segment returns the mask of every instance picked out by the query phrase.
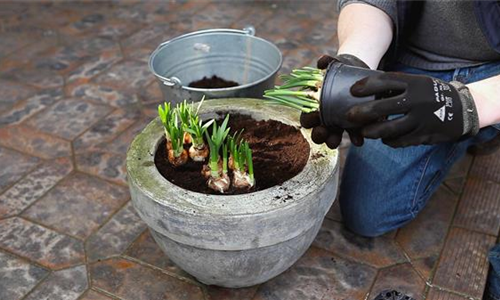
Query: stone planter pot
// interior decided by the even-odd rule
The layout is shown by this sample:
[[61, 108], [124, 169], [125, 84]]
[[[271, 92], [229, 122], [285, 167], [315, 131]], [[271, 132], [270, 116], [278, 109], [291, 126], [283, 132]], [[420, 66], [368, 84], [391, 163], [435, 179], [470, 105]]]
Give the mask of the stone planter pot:
[[[158, 171], [154, 163], [154, 154], [165, 133], [158, 118], [150, 123], [134, 140], [127, 154], [128, 179], [133, 204], [141, 218], [147, 223], [155, 240], [173, 262], [203, 283], [227, 287], [246, 287], [264, 282], [282, 273], [301, 257], [311, 244], [318, 232], [324, 218], [335, 199], [338, 181], [338, 151], [311, 143], [309, 131], [301, 129], [311, 148], [309, 160], [301, 173], [281, 185], [252, 193], [232, 196], [207, 195], [183, 189], [166, 180]], [[298, 115], [296, 111], [284, 107], [266, 106], [262, 100], [237, 98], [205, 101], [199, 115], [204, 119], [216, 117], [220, 113], [237, 113], [250, 115], [257, 120], [273, 119], [292, 126], [298, 126]]]

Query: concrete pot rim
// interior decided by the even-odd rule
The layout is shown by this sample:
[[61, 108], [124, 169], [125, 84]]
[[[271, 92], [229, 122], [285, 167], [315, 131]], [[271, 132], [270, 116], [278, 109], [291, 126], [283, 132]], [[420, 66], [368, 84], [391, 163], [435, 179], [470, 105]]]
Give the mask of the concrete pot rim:
[[[310, 156], [304, 170], [293, 178], [285, 182], [280, 186], [276, 186], [263, 190], [247, 194], [237, 195], [209, 195], [191, 191], [182, 188], [165, 179], [158, 171], [154, 162], [154, 157], [158, 144], [163, 138], [163, 128], [157, 117], [134, 139], [127, 154], [127, 166], [128, 180], [138, 187], [140, 191], [148, 196], [162, 206], [166, 207], [173, 211], [178, 211], [184, 214], [219, 216], [226, 218], [235, 218], [253, 217], [257, 214], [268, 214], [281, 210], [296, 209], [296, 205], [305, 205], [300, 201], [314, 191], [320, 189], [337, 170], [338, 166], [338, 150], [332, 150], [323, 145], [316, 145], [311, 141], [309, 130], [300, 129], [303, 135], [310, 144]], [[202, 117], [216, 117], [218, 112], [239, 113], [249, 115], [258, 120], [273, 119], [298, 128], [299, 114], [294, 110], [286, 107], [265, 105], [263, 100], [240, 98], [206, 100], [199, 112]], [[175, 199], [171, 198], [165, 200], [164, 195], [172, 195], [176, 195]], [[293, 196], [290, 200], [289, 195]]]

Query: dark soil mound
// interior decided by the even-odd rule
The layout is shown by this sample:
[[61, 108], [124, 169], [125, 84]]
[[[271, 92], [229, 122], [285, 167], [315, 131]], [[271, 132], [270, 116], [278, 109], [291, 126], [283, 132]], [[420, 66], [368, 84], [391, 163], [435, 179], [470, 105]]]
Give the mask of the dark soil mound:
[[223, 79], [215, 75], [211, 76], [213, 77], [204, 77], [200, 80], [191, 82], [188, 86], [190, 87], [197, 88], [209, 89], [224, 88], [234, 87], [240, 85], [236, 82], [232, 81]]

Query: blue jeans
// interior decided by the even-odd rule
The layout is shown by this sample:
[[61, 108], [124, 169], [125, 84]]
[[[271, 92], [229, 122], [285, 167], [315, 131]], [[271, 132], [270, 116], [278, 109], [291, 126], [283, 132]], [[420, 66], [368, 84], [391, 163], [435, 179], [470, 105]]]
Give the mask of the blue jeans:
[[485, 293], [485, 297], [482, 299], [489, 300], [500, 300], [500, 244], [497, 244], [490, 252], [488, 258], [490, 262], [491, 267], [489, 272], [488, 281]]
[[[465, 155], [468, 147], [491, 140], [500, 133], [495, 127], [482, 128], [476, 136], [457, 142], [426, 146], [425, 145], [394, 149], [385, 145], [379, 140], [366, 140], [363, 147], [351, 147], [348, 154], [341, 184], [339, 201], [343, 218], [347, 227], [359, 235], [371, 237], [378, 236], [401, 227], [414, 219], [427, 203], [430, 197], [440, 185], [454, 163]], [[394, 66], [389, 70], [417, 74], [424, 74], [447, 81], [457, 80], [466, 83], [477, 81], [500, 74], [500, 62], [465, 68], [448, 71], [428, 71], [401, 65]], [[497, 266], [500, 273], [500, 258], [497, 257]], [[500, 295], [500, 290], [496, 292]]]

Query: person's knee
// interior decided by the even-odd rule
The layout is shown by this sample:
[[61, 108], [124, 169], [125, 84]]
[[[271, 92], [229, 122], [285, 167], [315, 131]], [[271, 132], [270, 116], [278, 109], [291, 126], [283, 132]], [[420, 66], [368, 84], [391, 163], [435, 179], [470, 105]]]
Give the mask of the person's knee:
[[369, 205], [369, 203], [376, 203], [373, 201], [365, 201], [366, 205], [355, 205], [355, 201], [348, 201], [347, 202], [340, 201], [341, 212], [344, 223], [347, 228], [354, 233], [364, 237], [377, 237], [385, 234], [398, 228], [411, 219], [411, 217], [398, 214], [394, 214], [389, 210], [381, 208], [381, 205], [375, 206]]
[[365, 237], [377, 237], [382, 235], [391, 230], [385, 228], [378, 222], [370, 218], [365, 218], [357, 216], [343, 216], [344, 223], [347, 228], [352, 232], [358, 235]]

